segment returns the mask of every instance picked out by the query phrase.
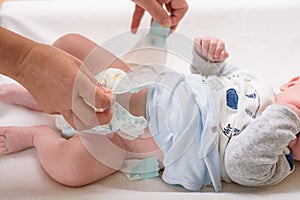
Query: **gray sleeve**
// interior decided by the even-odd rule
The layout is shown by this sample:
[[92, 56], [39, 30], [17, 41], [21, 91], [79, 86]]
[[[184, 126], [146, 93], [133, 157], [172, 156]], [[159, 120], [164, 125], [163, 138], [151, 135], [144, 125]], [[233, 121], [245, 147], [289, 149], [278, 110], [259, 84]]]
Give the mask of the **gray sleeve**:
[[280, 105], [270, 105], [263, 113], [263, 114], [253, 121], [238, 135], [231, 138], [225, 152], [225, 156], [224, 160], [225, 164], [225, 168], [228, 175], [234, 182], [247, 186], [260, 186], [276, 184], [282, 180], [294, 170], [293, 161], [292, 159], [287, 159], [286, 155], [284, 151], [290, 141], [296, 138], [295, 136], [300, 130], [300, 124], [298, 116], [288, 108]]
[[226, 62], [218, 62], [216, 63], [210, 62], [201, 57], [196, 51], [197, 50], [193, 49], [193, 57], [190, 71], [195, 74], [201, 74], [205, 76], [214, 75], [221, 76], [219, 75], [225, 76], [234, 72], [238, 70], [238, 69], [236, 66], [230, 65]]

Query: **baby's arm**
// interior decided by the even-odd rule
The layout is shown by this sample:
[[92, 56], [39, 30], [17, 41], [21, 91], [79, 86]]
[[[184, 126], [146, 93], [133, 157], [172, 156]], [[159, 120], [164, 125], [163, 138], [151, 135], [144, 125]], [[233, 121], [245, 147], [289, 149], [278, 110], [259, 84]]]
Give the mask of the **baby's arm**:
[[224, 62], [228, 57], [229, 55], [225, 48], [225, 43], [221, 40], [217, 38], [211, 37], [202, 37], [200, 36], [194, 40], [193, 59], [191, 69], [192, 73], [199, 73], [206, 76], [211, 75], [224, 75], [229, 74], [236, 70], [237, 68], [233, 66], [229, 65], [225, 62]]
[[251, 186], [258, 186], [277, 184], [294, 170], [293, 162], [287, 148], [289, 142], [295, 139], [295, 135], [300, 131], [300, 122], [298, 116], [286, 106], [276, 104], [268, 107], [263, 113], [263, 114], [249, 124], [238, 136], [234, 136], [230, 141], [225, 152], [225, 168], [229, 176], [233, 181], [242, 185]]

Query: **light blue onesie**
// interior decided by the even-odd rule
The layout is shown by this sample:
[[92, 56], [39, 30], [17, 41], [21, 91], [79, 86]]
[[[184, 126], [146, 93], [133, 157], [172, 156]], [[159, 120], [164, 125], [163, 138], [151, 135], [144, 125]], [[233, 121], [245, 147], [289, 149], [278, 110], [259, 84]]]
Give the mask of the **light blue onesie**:
[[273, 105], [275, 98], [273, 90], [267, 82], [248, 72], [244, 72], [233, 66], [226, 63], [212, 63], [204, 61], [194, 50], [192, 72], [201, 74], [193, 74], [185, 76], [170, 72], [166, 74], [158, 81], [167, 87], [153, 87], [148, 90], [147, 107], [147, 115], [148, 127], [157, 143], [164, 153], [163, 163], [165, 168], [162, 177], [164, 181], [170, 184], [178, 184], [190, 190], [199, 190], [207, 185], [212, 185], [216, 191], [221, 191], [221, 180], [228, 182], [233, 181], [248, 186], [258, 186], [275, 184], [279, 182], [294, 170], [292, 156], [287, 147], [288, 142], [295, 139], [295, 135], [300, 131], [300, 122], [296, 114], [282, 105]]
[[[170, 184], [179, 184], [190, 190], [199, 190], [204, 186], [214, 183], [215, 190], [220, 191], [221, 187], [221, 166], [218, 154], [218, 149], [215, 141], [218, 137], [218, 120], [215, 120], [216, 112], [214, 103], [211, 99], [209, 89], [202, 76], [196, 75], [190, 75], [186, 77], [175, 72], [168, 72], [158, 81], [167, 87], [155, 87], [148, 89], [147, 108], [147, 115], [148, 127], [158, 145], [164, 153], [164, 170], [162, 178], [166, 182]], [[210, 146], [209, 152], [204, 148]]]

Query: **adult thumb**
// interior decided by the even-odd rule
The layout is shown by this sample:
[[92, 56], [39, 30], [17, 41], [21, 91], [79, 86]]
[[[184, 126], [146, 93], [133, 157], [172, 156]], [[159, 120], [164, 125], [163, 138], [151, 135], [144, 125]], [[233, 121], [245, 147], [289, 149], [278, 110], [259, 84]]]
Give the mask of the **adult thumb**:
[[155, 0], [151, 1], [147, 0], [145, 1], [137, 2], [138, 5], [146, 10], [150, 13], [154, 20], [155, 20], [160, 24], [165, 27], [170, 27], [172, 24], [172, 22], [170, 17], [167, 12], [159, 2]]

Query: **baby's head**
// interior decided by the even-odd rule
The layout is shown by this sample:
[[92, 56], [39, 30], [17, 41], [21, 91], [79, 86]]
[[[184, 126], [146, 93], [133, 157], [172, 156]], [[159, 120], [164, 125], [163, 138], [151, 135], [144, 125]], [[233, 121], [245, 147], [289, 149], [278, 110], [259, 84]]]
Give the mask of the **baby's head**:
[[[298, 116], [300, 119], [300, 76], [297, 76], [281, 86], [280, 89], [281, 92], [276, 95], [276, 103], [285, 104], [293, 110]], [[294, 159], [300, 161], [300, 139], [299, 135], [300, 133], [298, 133], [295, 140], [291, 141], [288, 146], [292, 152], [293, 156]]]
[[300, 76], [296, 76], [298, 77], [295, 77], [280, 87], [280, 91], [276, 96], [276, 103], [280, 104], [284, 104], [289, 105], [296, 108], [296, 110], [293, 109], [300, 118]]

